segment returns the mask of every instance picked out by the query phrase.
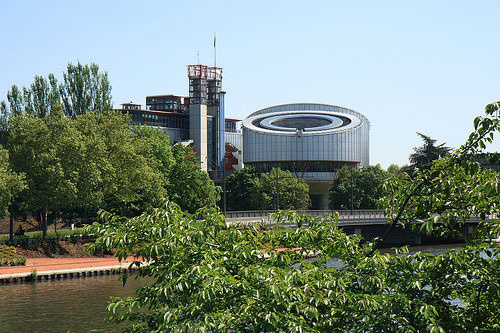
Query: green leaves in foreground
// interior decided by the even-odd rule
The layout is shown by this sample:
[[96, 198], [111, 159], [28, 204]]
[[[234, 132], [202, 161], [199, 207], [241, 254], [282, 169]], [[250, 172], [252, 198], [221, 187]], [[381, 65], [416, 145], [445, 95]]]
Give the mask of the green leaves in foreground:
[[[103, 223], [93, 225], [90, 230], [99, 236], [92, 248], [98, 247], [117, 250], [116, 255], [121, 258], [132, 255], [151, 264], [138, 270], [138, 276], [153, 276], [153, 283], [138, 290], [137, 297], [114, 300], [109, 307], [111, 318], [117, 322], [128, 322], [134, 331], [236, 331], [267, 332], [271, 331], [336, 332], [355, 332], [470, 331], [474, 330], [495, 331], [500, 320], [500, 267], [497, 259], [499, 249], [482, 246], [466, 247], [435, 256], [419, 253], [410, 256], [404, 249], [393, 255], [376, 252], [371, 256], [366, 256], [371, 244], [361, 244], [359, 237], [346, 235], [336, 227], [335, 217], [307, 218], [308, 227], [280, 232], [261, 230], [256, 227], [226, 227], [224, 218], [215, 211], [199, 211], [197, 216], [184, 213], [174, 203], [166, 203], [164, 207], [156, 210], [151, 214], [125, 220], [106, 213], [102, 213]], [[292, 222], [303, 222], [304, 216], [288, 213], [282, 219]], [[304, 254], [312, 254], [322, 259], [314, 261], [304, 259]]]
[[[200, 210], [194, 215], [184, 213], [174, 203], [166, 203], [164, 207], [131, 219], [125, 219], [106, 213], [101, 214], [102, 224], [96, 223], [88, 230], [98, 236], [91, 248], [114, 249], [119, 258], [134, 255], [150, 264], [138, 270], [138, 275], [152, 277], [152, 284], [139, 289], [135, 298], [115, 299], [109, 306], [111, 320], [128, 323], [131, 331], [169, 332], [173, 331], [234, 332], [500, 332], [500, 248], [482, 241], [486, 238], [499, 238], [499, 220], [486, 218], [499, 213], [498, 173], [482, 170], [474, 158], [500, 129], [499, 102], [486, 107], [486, 117], [475, 120], [475, 130], [464, 145], [446, 157], [435, 161], [425, 170], [415, 169], [411, 177], [391, 177], [385, 184], [386, 197], [381, 202], [389, 219], [387, 232], [373, 243], [364, 243], [356, 235], [347, 235], [337, 228], [335, 215], [318, 218], [287, 212], [276, 214], [277, 221], [296, 224], [297, 228], [268, 231], [253, 227], [226, 227], [224, 217], [214, 210]], [[409, 254], [406, 248], [397, 249], [393, 255], [379, 253], [377, 248], [395, 226], [414, 227], [437, 235], [458, 233], [462, 220], [474, 216], [482, 218], [476, 240], [462, 247], [436, 256], [421, 253]], [[306, 260], [311, 254], [319, 260]]]

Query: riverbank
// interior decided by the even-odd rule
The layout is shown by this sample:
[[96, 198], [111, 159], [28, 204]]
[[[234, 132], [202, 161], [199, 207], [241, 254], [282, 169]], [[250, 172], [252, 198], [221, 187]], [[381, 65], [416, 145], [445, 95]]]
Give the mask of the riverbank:
[[120, 262], [117, 258], [111, 257], [105, 258], [28, 258], [25, 266], [12, 266], [0, 267], [0, 284], [34, 281], [50, 280], [79, 277], [87, 277], [95, 275], [106, 275], [123, 273], [129, 270], [130, 264], [135, 260], [132, 256]]
[[86, 240], [66, 241], [49, 240], [47, 241], [42, 241], [38, 244], [34, 243], [22, 245], [15, 245], [17, 252], [23, 255], [27, 258], [98, 258], [113, 257], [112, 253], [98, 252], [91, 254], [85, 251], [85, 246], [90, 241]]
[[51, 240], [36, 242], [27, 242], [22, 245], [15, 245], [17, 253], [26, 257], [26, 265], [22, 266], [0, 266], [0, 284], [15, 283], [22, 283], [32, 281], [53, 280], [69, 278], [86, 277], [101, 275], [120, 274], [126, 272], [130, 269], [130, 265], [134, 260], [133, 256], [120, 261], [110, 252], [99, 252], [91, 254], [85, 250], [86, 244], [91, 240], [82, 238], [69, 241]]

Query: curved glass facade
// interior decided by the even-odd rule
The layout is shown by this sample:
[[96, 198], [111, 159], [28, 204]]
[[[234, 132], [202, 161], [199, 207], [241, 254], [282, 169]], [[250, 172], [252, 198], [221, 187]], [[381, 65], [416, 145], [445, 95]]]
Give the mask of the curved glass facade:
[[346, 165], [355, 166], [369, 166], [369, 135], [370, 123], [364, 115], [352, 110], [332, 105], [305, 103], [297, 103], [274, 106], [254, 112], [243, 121], [243, 161], [245, 165], [254, 166], [258, 172], [267, 172], [276, 167], [289, 171], [297, 177], [303, 178], [309, 185], [309, 189], [314, 209], [328, 209], [328, 192], [332, 182], [336, 176], [336, 171]]
[[[363, 115], [353, 110], [331, 105], [303, 103], [305, 104], [290, 104], [275, 106], [252, 113], [243, 123], [243, 143], [244, 163], [256, 166], [261, 163], [304, 162], [325, 162], [327, 166], [342, 163], [354, 163], [364, 166], [369, 165], [369, 133], [370, 125], [368, 119]], [[337, 168], [333, 167], [326, 172], [333, 172]]]

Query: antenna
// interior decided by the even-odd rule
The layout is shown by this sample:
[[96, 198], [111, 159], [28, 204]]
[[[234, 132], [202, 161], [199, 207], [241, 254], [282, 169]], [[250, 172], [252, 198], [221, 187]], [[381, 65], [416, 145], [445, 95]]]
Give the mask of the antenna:
[[198, 49], [196, 53], [197, 55], [197, 60], [198, 64], [200, 64], [199, 51]]
[[216, 67], [216, 35], [214, 32], [214, 67]]

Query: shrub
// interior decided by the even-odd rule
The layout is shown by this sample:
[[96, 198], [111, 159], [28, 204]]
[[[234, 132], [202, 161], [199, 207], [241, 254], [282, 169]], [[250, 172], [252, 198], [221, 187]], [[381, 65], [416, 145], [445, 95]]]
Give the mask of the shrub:
[[0, 245], [0, 266], [24, 266], [26, 263], [26, 259], [22, 254], [18, 253], [17, 252], [16, 248], [12, 246]]

